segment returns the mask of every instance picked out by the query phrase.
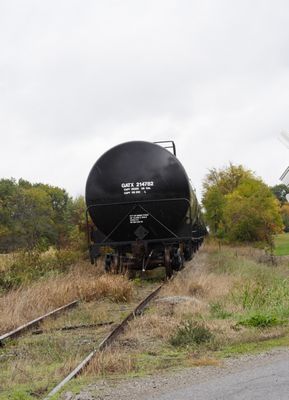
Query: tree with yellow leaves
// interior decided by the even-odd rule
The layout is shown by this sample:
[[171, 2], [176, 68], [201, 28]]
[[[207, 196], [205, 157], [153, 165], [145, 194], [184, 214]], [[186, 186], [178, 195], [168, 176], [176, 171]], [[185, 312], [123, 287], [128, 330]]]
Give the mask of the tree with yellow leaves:
[[205, 218], [210, 228], [210, 232], [216, 237], [223, 238], [231, 242], [264, 242], [268, 244], [272, 242], [272, 235], [281, 231], [283, 227], [280, 211], [279, 202], [272, 193], [270, 189], [261, 179], [256, 177], [252, 171], [245, 169], [242, 165], [236, 166], [230, 163], [229, 167], [219, 170], [211, 170], [204, 180], [203, 205], [205, 209]]

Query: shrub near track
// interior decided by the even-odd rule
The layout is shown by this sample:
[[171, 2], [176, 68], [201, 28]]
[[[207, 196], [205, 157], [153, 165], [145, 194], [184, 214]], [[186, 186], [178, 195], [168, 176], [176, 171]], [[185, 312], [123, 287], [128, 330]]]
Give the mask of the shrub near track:
[[206, 327], [199, 323], [192, 323], [192, 321], [185, 321], [177, 329], [175, 334], [171, 337], [170, 342], [173, 346], [186, 346], [199, 345], [207, 342], [211, 340], [213, 336], [211, 332]]
[[28, 252], [22, 251], [13, 255], [11, 255], [9, 264], [5, 259], [2, 263], [4, 268], [0, 268], [0, 293], [20, 286], [24, 284], [28, 284], [36, 280], [68, 271], [70, 266], [74, 264], [82, 258], [82, 255], [80, 251], [68, 249], [56, 250], [51, 249], [51, 250], [44, 253], [36, 250]]

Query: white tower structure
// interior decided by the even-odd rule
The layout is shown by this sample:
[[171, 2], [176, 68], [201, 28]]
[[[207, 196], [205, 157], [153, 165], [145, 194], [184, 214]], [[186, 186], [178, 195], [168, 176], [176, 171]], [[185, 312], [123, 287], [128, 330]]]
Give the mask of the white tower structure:
[[[284, 131], [280, 134], [279, 138], [282, 143], [287, 147], [289, 148], [289, 133], [288, 133]], [[280, 179], [285, 185], [289, 186], [289, 165], [286, 170], [283, 173], [280, 178]]]

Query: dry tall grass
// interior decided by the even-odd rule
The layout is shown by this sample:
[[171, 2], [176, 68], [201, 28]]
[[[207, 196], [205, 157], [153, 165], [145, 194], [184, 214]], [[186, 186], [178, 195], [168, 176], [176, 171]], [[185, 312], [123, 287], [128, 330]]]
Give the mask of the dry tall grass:
[[124, 349], [116, 346], [115, 348], [109, 349], [104, 352], [101, 352], [96, 355], [86, 369], [85, 374], [90, 375], [104, 376], [108, 374], [125, 374], [130, 372], [135, 369], [135, 360], [133, 356], [128, 354]]
[[213, 250], [211, 245], [208, 250], [207, 246], [204, 252], [203, 250], [196, 255], [191, 264], [187, 266], [185, 270], [178, 274], [175, 279], [168, 283], [164, 291], [164, 295], [174, 295], [191, 296], [206, 302], [215, 301], [227, 295], [237, 281], [237, 277], [227, 274], [214, 273], [208, 260], [208, 253]]
[[7, 270], [13, 262], [15, 258], [15, 254], [11, 253], [13, 254], [0, 254], [0, 272], [3, 271]]
[[144, 344], [146, 340], [150, 342], [153, 337], [153, 340], [161, 340], [159, 341], [167, 340], [170, 336], [172, 331], [178, 326], [179, 322], [178, 318], [174, 316], [163, 315], [159, 313], [152, 313], [150, 314], [146, 314], [130, 322], [129, 326], [127, 330], [121, 339], [121, 343], [125, 344], [130, 347], [136, 345], [140, 347]]
[[58, 275], [32, 284], [26, 287], [21, 287], [16, 290], [11, 291], [0, 297], [0, 333], [3, 333], [41, 315], [76, 299], [81, 299], [87, 301], [97, 300], [104, 297], [108, 297], [115, 301], [129, 301], [133, 292], [133, 285], [126, 277], [114, 275], [100, 275], [96, 272], [95, 268], [84, 263], [74, 266], [70, 272], [64, 275]]

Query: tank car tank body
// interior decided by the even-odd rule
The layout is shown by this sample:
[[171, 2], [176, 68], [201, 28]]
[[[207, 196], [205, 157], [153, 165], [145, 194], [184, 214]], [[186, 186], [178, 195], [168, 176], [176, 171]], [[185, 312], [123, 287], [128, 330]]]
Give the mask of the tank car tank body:
[[[120, 144], [112, 148], [105, 153], [96, 161], [89, 174], [86, 185], [87, 222], [90, 257], [93, 263], [98, 258], [105, 247], [105, 262], [106, 270], [113, 270], [117, 272], [152, 269], [161, 265], [165, 266], [167, 275], [171, 276], [174, 270], [180, 270], [183, 266], [184, 260], [189, 260], [202, 242], [207, 231], [202, 219], [200, 207], [184, 168], [176, 157], [174, 141], [153, 143], [142, 141], [133, 141]], [[167, 149], [173, 148], [173, 153]]]

